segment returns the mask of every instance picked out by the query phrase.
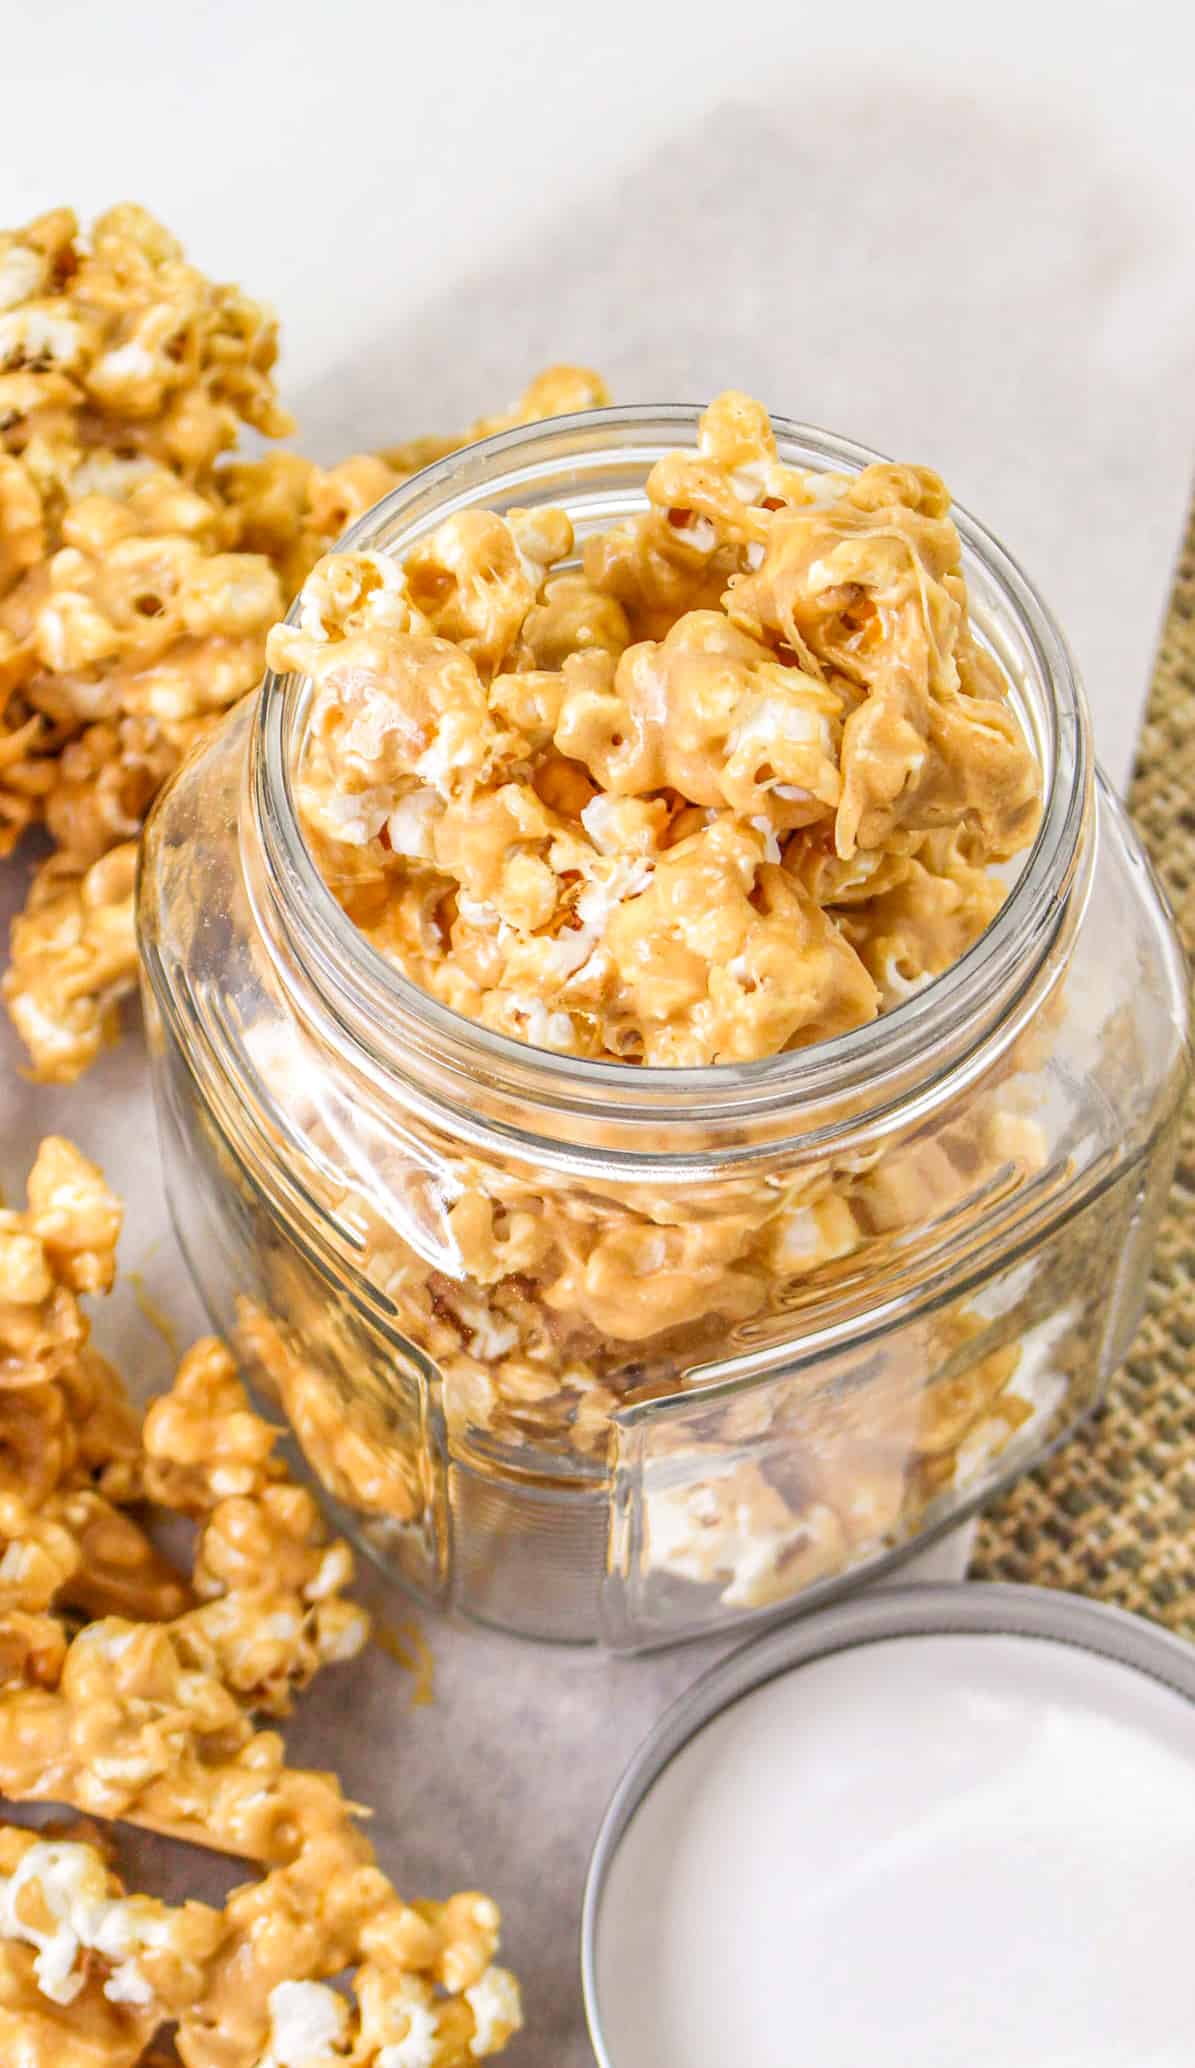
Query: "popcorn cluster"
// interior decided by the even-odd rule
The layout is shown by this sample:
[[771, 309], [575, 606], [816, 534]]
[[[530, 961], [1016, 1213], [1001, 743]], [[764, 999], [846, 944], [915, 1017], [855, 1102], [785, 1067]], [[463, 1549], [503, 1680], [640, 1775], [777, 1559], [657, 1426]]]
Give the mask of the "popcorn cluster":
[[575, 569], [572, 525], [561, 510], [456, 513], [396, 565], [378, 554], [331, 555], [307, 577], [299, 623], [270, 633], [271, 664], [310, 677], [315, 691], [301, 783], [306, 826], [330, 883], [367, 938], [416, 982], [466, 1016], [539, 1047], [627, 1062], [686, 1066], [755, 1060], [857, 1027], [943, 970], [982, 932], [1004, 893], [991, 868], [1024, 848], [1037, 824], [1039, 777], [998, 669], [970, 634], [957, 535], [943, 484], [925, 470], [874, 464], [852, 479], [783, 466], [765, 410], [730, 392], [704, 413], [696, 454], [673, 452], [648, 477], [649, 512], [585, 542]]
[[[274, 439], [294, 428], [274, 394], [277, 325], [266, 308], [188, 265], [179, 244], [146, 210], [126, 204], [99, 216], [85, 240], [73, 213], [61, 208], [0, 237], [0, 856], [31, 826], [43, 825], [56, 851], [37, 872], [26, 910], [16, 924], [3, 993], [39, 1077], [64, 1083], [79, 1075], [117, 1028], [120, 1002], [136, 985], [131, 888], [135, 841], [151, 802], [190, 746], [262, 677], [265, 635], [313, 563], [355, 517], [414, 469], [461, 440], [428, 440], [325, 470], [289, 452], [250, 462], [229, 457], [243, 426]], [[600, 382], [580, 369], [557, 368], [540, 377], [508, 419], [486, 419], [466, 436], [604, 399]]]
[[[498, 2051], [521, 2022], [517, 1984], [495, 1961], [499, 1918], [493, 1902], [478, 1893], [407, 1905], [384, 1876], [334, 1776], [288, 1766], [281, 1736], [254, 1719], [283, 1717], [317, 1671], [358, 1655], [369, 1635], [368, 1617], [349, 1599], [353, 1558], [276, 1454], [277, 1433], [252, 1410], [227, 1349], [212, 1338], [195, 1345], [140, 1424], [117, 1373], [91, 1347], [81, 1297], [112, 1286], [121, 1214], [99, 1171], [62, 1138], [45, 1140], [29, 1177], [26, 1207], [0, 1212], [0, 1791], [12, 1801], [51, 1802], [229, 1852], [265, 1870], [218, 1909], [127, 1895], [95, 1833], [47, 1834], [0, 1825], [0, 2058], [31, 2068], [129, 2068], [154, 2061], [154, 2036], [169, 2026], [183, 2068], [323, 2068], [331, 2058], [370, 2068], [448, 2068]], [[194, 1523], [191, 1570], [182, 1573], [154, 1543], [153, 1511]], [[353, 2001], [327, 1986], [352, 1969]]]

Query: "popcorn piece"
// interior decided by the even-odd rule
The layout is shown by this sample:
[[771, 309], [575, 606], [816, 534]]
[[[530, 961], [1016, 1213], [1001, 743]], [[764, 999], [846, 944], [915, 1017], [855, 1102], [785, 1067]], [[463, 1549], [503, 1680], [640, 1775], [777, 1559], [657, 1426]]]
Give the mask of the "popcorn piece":
[[[470, 1894], [412, 1908], [385, 1881], [334, 1776], [289, 1767], [280, 1738], [252, 1727], [250, 1710], [281, 1712], [320, 1665], [353, 1656], [369, 1635], [366, 1616], [343, 1597], [354, 1570], [347, 1546], [329, 1537], [313, 1499], [272, 1454], [277, 1433], [252, 1412], [227, 1353], [214, 1340], [197, 1345], [148, 1419], [143, 1457], [115, 1374], [87, 1348], [77, 1294], [109, 1287], [120, 1213], [96, 1169], [55, 1137], [44, 1144], [29, 1179], [27, 1211], [4, 1215], [10, 1304], [21, 1322], [0, 1410], [38, 1405], [24, 1452], [0, 1444], [17, 1484], [0, 1492], [0, 1788], [12, 1799], [59, 1802], [246, 1858], [271, 1870], [232, 1894], [223, 1910], [126, 1895], [103, 1850], [83, 1836], [0, 1829], [0, 2056], [38, 2068], [94, 2068], [97, 2061], [149, 2068], [156, 2036], [170, 2030], [186, 2068], [280, 2068], [342, 2041], [362, 2067], [419, 2058], [450, 2068], [498, 2052], [522, 2020], [516, 1984], [493, 1964], [499, 1913], [487, 1898]], [[201, 1519], [191, 1590], [157, 1552], [142, 1527], [98, 1490], [106, 1481], [128, 1499], [151, 1492]], [[62, 1370], [29, 1361], [51, 1322], [65, 1344]], [[344, 1969], [355, 1969], [353, 2006], [324, 1986]], [[56, 1611], [97, 1616], [74, 1635]]]
[[54, 1379], [71, 1367], [86, 1341], [88, 1327], [75, 1295], [82, 1290], [107, 1290], [112, 1281], [120, 1217], [120, 1206], [105, 1187], [101, 1172], [61, 1137], [46, 1138], [28, 1180], [28, 1206], [24, 1213], [0, 1210], [0, 1387], [25, 1387]]
[[832, 503], [781, 509], [771, 518], [762, 564], [735, 580], [727, 601], [733, 621], [756, 635], [783, 640], [816, 671], [834, 670], [863, 693], [843, 728], [842, 793], [835, 823], [838, 855], [881, 847], [898, 831], [955, 827], [972, 835], [979, 860], [1002, 859], [1024, 847], [1036, 827], [1039, 799], [1038, 771], [1000, 684], [976, 658], [967, 631], [959, 546], [942, 484], [926, 471], [873, 465]]
[[226, 1497], [258, 1495], [284, 1477], [284, 1467], [273, 1455], [279, 1432], [252, 1411], [228, 1349], [215, 1338], [203, 1338], [183, 1357], [170, 1390], [151, 1402], [144, 1421], [145, 1481], [149, 1497], [170, 1509], [194, 1516], [208, 1516]]
[[234, 551], [235, 520], [214, 489], [213, 465], [244, 423], [273, 436], [290, 427], [274, 396], [271, 374], [277, 346], [273, 318], [233, 288], [214, 285], [185, 263], [179, 244], [143, 210], [125, 205], [101, 215], [84, 244], [72, 213], [59, 209], [0, 239], [0, 852], [43, 816], [66, 857], [39, 872], [26, 917], [17, 923], [6, 997], [39, 1074], [65, 1082], [87, 1065], [114, 1027], [115, 1000], [132, 987], [131, 856], [95, 881], [84, 872], [138, 831], [147, 806], [200, 724], [254, 686], [261, 674], [265, 631], [282, 604], [277, 578], [267, 560]]
[[274, 1484], [256, 1497], [238, 1496], [220, 1502], [202, 1533], [193, 1580], [205, 1602], [175, 1625], [186, 1655], [220, 1678], [255, 1710], [287, 1714], [294, 1695], [325, 1665], [356, 1657], [368, 1641], [370, 1626], [367, 1613], [342, 1597], [353, 1578], [353, 1558], [345, 1542], [330, 1540], [313, 1497], [303, 1487]]
[[205, 1520], [194, 1560], [193, 1584], [201, 1605], [179, 1615], [171, 1627], [183, 1657], [219, 1681], [253, 1709], [285, 1715], [294, 1695], [323, 1665], [355, 1657], [369, 1638], [369, 1617], [344, 1597], [355, 1572], [347, 1544], [330, 1537], [312, 1495], [289, 1481], [283, 1462], [272, 1455], [278, 1432], [253, 1413], [228, 1351], [214, 1339], [204, 1339], [184, 1357], [170, 1392], [152, 1402], [144, 1424], [145, 1486], [151, 1498]]
[[18, 1495], [0, 1495], [0, 1675], [0, 1688], [15, 1685], [56, 1685], [65, 1658], [66, 1640], [61, 1626], [49, 1612], [61, 1589], [77, 1571], [80, 1553], [73, 1536], [53, 1521], [37, 1515]]
[[[140, 1423], [119, 1373], [91, 1346], [87, 1344], [53, 1384], [66, 1414], [70, 1437], [69, 1484], [93, 1487], [108, 1500], [120, 1504], [142, 1500], [145, 1492]], [[38, 1388], [39, 1398], [51, 1389]]]
[[27, 1182], [28, 1221], [56, 1277], [77, 1293], [107, 1293], [115, 1281], [117, 1247], [123, 1211], [104, 1181], [101, 1171], [62, 1137], [50, 1137], [43, 1139]]
[[72, 1082], [118, 1034], [120, 1002], [135, 990], [138, 972], [132, 898], [137, 849], [132, 842], [119, 846], [84, 870], [67, 855], [51, 856], [36, 873], [24, 912], [13, 921], [10, 965], [0, 985], [10, 1013], [32, 1056], [35, 1076], [42, 1082]]
[[847, 1563], [848, 1551], [843, 1528], [831, 1508], [818, 1503], [796, 1514], [756, 1465], [704, 1459], [705, 1476], [647, 1492], [646, 1506], [648, 1541], [647, 1558], [653, 1569], [719, 1589], [727, 1607], [764, 1608], [780, 1602]]
[[941, 836], [932, 836], [919, 857], [907, 859], [900, 883], [852, 905], [840, 922], [845, 935], [858, 943], [858, 951], [886, 1007], [898, 1004], [950, 967], [976, 942], [1003, 902], [1003, 887], [997, 878], [960, 857], [953, 842], [944, 850]]
[[488, 513], [466, 510], [451, 518], [411, 549], [404, 564], [406, 594], [436, 635], [458, 646], [488, 680], [513, 649], [551, 558], [563, 558], [572, 546], [571, 528], [562, 516], [557, 538], [540, 541], [546, 559], [534, 560], [521, 548], [512, 513], [510, 522]]

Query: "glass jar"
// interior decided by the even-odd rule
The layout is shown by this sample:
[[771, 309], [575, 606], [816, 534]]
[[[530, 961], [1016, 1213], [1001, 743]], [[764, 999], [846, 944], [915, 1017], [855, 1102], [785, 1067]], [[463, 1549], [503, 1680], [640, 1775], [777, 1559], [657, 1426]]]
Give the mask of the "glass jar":
[[[1133, 1330], [1171, 1169], [1187, 1063], [1185, 971], [1159, 893], [1119, 806], [1092, 770], [1083, 699], [1059, 631], [1020, 572], [978, 523], [957, 512], [976, 633], [1002, 663], [1043, 772], [1043, 820], [999, 913], [961, 962], [878, 1020], [816, 1047], [746, 1064], [671, 1071], [577, 1060], [522, 1045], [464, 1020], [407, 982], [358, 935], [322, 881], [300, 832], [292, 783], [309, 707], [309, 684], [271, 676], [187, 762], [159, 803], [145, 838], [138, 900], [146, 1002], [168, 1188], [179, 1237], [216, 1326], [233, 1338], [257, 1387], [283, 1407], [306, 1460], [351, 1533], [425, 1598], [521, 1633], [634, 1649], [769, 1614], [867, 1577], [958, 1520], [1061, 1437], [1097, 1401]], [[645, 476], [663, 452], [696, 442], [696, 410], [611, 409], [512, 431], [432, 466], [367, 513], [345, 544], [398, 556], [455, 510], [563, 505], [579, 538], [646, 507]], [[872, 454], [778, 419], [780, 457], [801, 467], [856, 469]]]

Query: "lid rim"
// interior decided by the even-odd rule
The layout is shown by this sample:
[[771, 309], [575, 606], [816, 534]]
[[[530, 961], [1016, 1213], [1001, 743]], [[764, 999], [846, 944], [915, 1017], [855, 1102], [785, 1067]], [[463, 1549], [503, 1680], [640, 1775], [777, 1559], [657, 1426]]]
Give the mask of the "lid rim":
[[896, 1639], [945, 1635], [1015, 1636], [1062, 1644], [1131, 1668], [1195, 1705], [1195, 1649], [1170, 1632], [1112, 1604], [1059, 1590], [1022, 1584], [961, 1581], [882, 1586], [757, 1635], [714, 1664], [664, 1712], [625, 1766], [601, 1820], [590, 1857], [585, 1884], [581, 1925], [581, 1980], [586, 2023], [598, 2068], [618, 2068], [605, 2047], [599, 2010], [596, 1953], [598, 1914], [610, 1868], [632, 1818], [669, 1763], [710, 1722], [740, 1699], [787, 1672], [857, 1647]]

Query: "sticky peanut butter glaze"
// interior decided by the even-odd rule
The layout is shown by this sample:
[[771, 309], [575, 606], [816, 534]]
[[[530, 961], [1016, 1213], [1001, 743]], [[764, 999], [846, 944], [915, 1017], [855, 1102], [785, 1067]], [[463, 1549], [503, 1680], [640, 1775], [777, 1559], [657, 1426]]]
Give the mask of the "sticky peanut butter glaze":
[[[252, 1875], [219, 1908], [125, 1892], [109, 1844], [92, 1825], [24, 1831], [0, 1819], [0, 2060], [6, 2068], [250, 2068], [457, 2068], [500, 2051], [522, 2021], [517, 1982], [495, 1962], [500, 1914], [488, 1896], [468, 1890], [441, 1901], [406, 1902], [385, 1875], [335, 1775], [291, 1765], [275, 1728], [316, 1673], [359, 1654], [370, 1632], [367, 1614], [349, 1597], [354, 1561], [277, 1453], [278, 1432], [252, 1409], [228, 1350], [210, 1337], [194, 1345], [141, 1421], [115, 1372], [91, 1347], [81, 1298], [112, 1287], [122, 1209], [97, 1169], [62, 1137], [44, 1140], [28, 1179], [25, 1207], [0, 1211], [0, 1790], [8, 1802], [51, 1803], [229, 1853]], [[175, 1568], [149, 1535], [146, 1508], [195, 1524], [189, 1574]], [[351, 1976], [351, 1996], [329, 1986]]]
[[442, 1002], [482, 1024], [559, 1053], [673, 1067], [748, 1061], [809, 1045], [865, 1023], [957, 960], [991, 919], [1003, 890], [992, 869], [1028, 844], [1039, 815], [1038, 772], [995, 663], [974, 641], [947, 490], [928, 470], [877, 463], [855, 477], [809, 474], [782, 464], [763, 408], [731, 392], [704, 413], [696, 453], [670, 453], [648, 477], [649, 511], [586, 543], [576, 567], [571, 524], [561, 511], [459, 512], [413, 550], [402, 567], [370, 554], [328, 556], [307, 578], [298, 621], [269, 635], [271, 664], [310, 676], [315, 689], [300, 781], [301, 814], [322, 871], [346, 911], [383, 955]]

